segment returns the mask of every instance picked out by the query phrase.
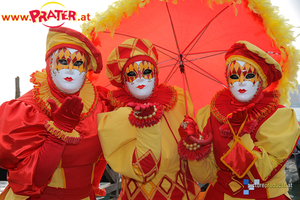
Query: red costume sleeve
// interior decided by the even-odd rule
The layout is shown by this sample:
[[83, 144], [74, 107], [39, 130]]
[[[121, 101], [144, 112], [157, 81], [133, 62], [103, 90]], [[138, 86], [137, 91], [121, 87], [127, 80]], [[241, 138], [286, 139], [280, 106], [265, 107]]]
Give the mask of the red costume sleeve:
[[95, 192], [96, 195], [101, 196], [105, 196], [106, 194], [106, 193], [105, 189], [99, 189], [99, 184], [103, 175], [107, 163], [103, 155], [102, 153], [98, 161], [95, 165], [94, 173], [93, 188]]
[[28, 196], [40, 193], [40, 188], [37, 188], [33, 183], [33, 178], [39, 154], [39, 150], [45, 140], [48, 133], [44, 127], [44, 122], [49, 119], [37, 106], [31, 105], [18, 100], [12, 100], [1, 105], [0, 110], [0, 166], [5, 169], [9, 169], [8, 178], [9, 184], [15, 194]]

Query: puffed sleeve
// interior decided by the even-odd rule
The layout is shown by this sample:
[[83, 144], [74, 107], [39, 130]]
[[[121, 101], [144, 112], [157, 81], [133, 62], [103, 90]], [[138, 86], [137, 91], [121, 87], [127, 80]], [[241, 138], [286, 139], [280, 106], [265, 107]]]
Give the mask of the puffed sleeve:
[[8, 180], [11, 188], [15, 194], [29, 196], [35, 194], [40, 193], [40, 188], [35, 187], [33, 183], [33, 177], [39, 153], [39, 148], [43, 143], [46, 137], [47, 133], [44, 127], [44, 123], [47, 118], [47, 116], [40, 112], [33, 106], [18, 100], [12, 100], [1, 105], [0, 110], [0, 164], [1, 168], [8, 169]]
[[132, 109], [128, 107], [123, 107], [111, 112], [98, 114], [98, 131], [101, 144], [105, 158], [112, 169], [116, 172], [128, 177], [141, 181], [146, 181], [152, 178], [158, 171], [161, 152], [161, 132], [160, 123], [150, 127], [138, 128], [130, 124], [128, 117]]
[[[217, 170], [217, 166], [215, 161], [213, 151], [213, 147], [209, 155], [205, 158], [199, 161], [193, 160], [195, 161], [188, 161], [190, 171], [192, 175], [195, 180], [196, 181], [200, 183], [207, 183], [211, 182], [215, 179]], [[210, 118], [210, 106], [208, 105], [199, 110], [196, 117], [196, 121], [200, 132], [206, 131], [211, 132], [210, 126], [211, 126], [209, 118]]]
[[299, 137], [299, 125], [295, 113], [292, 109], [286, 108], [278, 108], [276, 112], [265, 121], [258, 129], [255, 137], [257, 141], [253, 142], [251, 138], [246, 136], [241, 138], [242, 141], [257, 157], [255, 164], [250, 171], [255, 177], [260, 177], [260, 180], [263, 181], [269, 180], [274, 177], [285, 163], [291, 154], [294, 148]]

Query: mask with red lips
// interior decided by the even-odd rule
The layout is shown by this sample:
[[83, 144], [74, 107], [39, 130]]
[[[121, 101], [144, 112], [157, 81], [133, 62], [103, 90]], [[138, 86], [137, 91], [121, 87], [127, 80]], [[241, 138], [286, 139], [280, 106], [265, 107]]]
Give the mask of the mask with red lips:
[[87, 60], [84, 54], [80, 51], [75, 49], [69, 48], [62, 48], [55, 51], [52, 55], [50, 64], [51, 76], [53, 81], [56, 87], [62, 92], [68, 94], [73, 94], [77, 92], [81, 89], [86, 77], [87, 67]]
[[249, 102], [254, 99], [258, 92], [261, 92], [262, 82], [262, 81], [256, 69], [250, 64], [243, 61], [238, 61], [238, 60], [232, 62], [228, 64], [227, 69], [227, 79], [229, 88], [233, 97], [238, 101], [244, 103]]
[[124, 78], [125, 84], [127, 88], [131, 95], [138, 99], [146, 99], [150, 97], [156, 84], [156, 78], [155, 67], [152, 63], [145, 61], [138, 61], [129, 65], [125, 70]]

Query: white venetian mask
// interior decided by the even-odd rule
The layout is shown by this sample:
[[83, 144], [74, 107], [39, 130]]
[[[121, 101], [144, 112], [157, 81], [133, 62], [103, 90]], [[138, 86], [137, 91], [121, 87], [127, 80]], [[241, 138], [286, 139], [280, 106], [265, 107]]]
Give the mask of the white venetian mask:
[[67, 48], [62, 48], [53, 53], [52, 58], [52, 62], [50, 63], [51, 69], [51, 73], [52, 79], [57, 88], [61, 91], [68, 94], [72, 94], [78, 92], [82, 86], [85, 80], [86, 76], [86, 72], [87, 60], [85, 56], [82, 52], [75, 49]]
[[247, 63], [243, 61], [232, 61], [228, 66], [228, 83], [231, 93], [235, 99], [241, 102], [249, 102], [254, 98], [258, 91], [260, 87], [261, 81], [261, 79], [255, 68], [248, 63]]
[[153, 90], [155, 86], [155, 69], [154, 65], [149, 62], [143, 61], [138, 61], [134, 63], [129, 65], [125, 70], [125, 79], [126, 85], [129, 91], [135, 98], [140, 99], [145, 99], [149, 97], [152, 93]]

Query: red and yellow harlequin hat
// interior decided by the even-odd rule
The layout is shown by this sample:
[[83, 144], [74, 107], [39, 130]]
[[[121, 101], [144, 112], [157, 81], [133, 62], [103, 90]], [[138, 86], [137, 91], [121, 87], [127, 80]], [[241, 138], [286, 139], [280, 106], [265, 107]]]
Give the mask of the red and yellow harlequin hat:
[[282, 71], [280, 66], [278, 62], [275, 60], [268, 54], [264, 51], [258, 47], [246, 41], [238, 41], [229, 49], [225, 55], [225, 61], [226, 59], [225, 65], [226, 67], [232, 62], [237, 60], [242, 61], [248, 63], [256, 69], [259, 75], [263, 81], [263, 90], [267, 87], [272, 83], [278, 81], [282, 76]]
[[64, 27], [59, 27], [55, 28], [50, 28], [47, 36], [46, 49], [46, 61], [57, 49], [65, 47], [76, 49], [80, 51], [84, 52], [88, 60], [88, 65], [86, 69], [91, 70], [95, 73], [100, 73], [103, 67], [102, 61], [102, 57], [100, 52], [88, 38], [81, 33], [72, 29], [71, 29]]
[[106, 74], [111, 84], [117, 87], [123, 87], [123, 80], [122, 80], [124, 72], [122, 71], [128, 66], [133, 63], [137, 61], [147, 61], [151, 63], [156, 67], [156, 71], [158, 72], [158, 54], [154, 45], [147, 39], [132, 38], [125, 41], [118, 46], [112, 51], [107, 60]]

